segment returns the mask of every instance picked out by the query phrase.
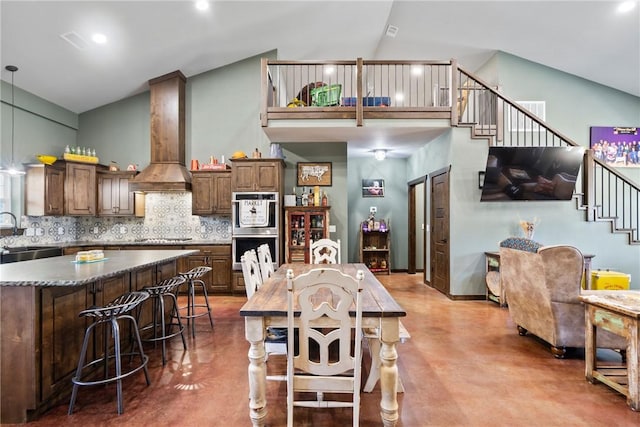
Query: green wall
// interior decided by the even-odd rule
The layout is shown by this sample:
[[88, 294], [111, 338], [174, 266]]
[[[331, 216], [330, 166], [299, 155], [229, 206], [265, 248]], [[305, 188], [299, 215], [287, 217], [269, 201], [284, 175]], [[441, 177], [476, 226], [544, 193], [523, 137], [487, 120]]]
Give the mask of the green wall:
[[[367, 219], [369, 215], [370, 207], [374, 206], [378, 209], [375, 218], [389, 220], [391, 244], [390, 265], [392, 269], [407, 269], [407, 225], [408, 217], [407, 213], [408, 203], [407, 194], [406, 159], [387, 158], [383, 161], [378, 161], [371, 156], [364, 158], [349, 158], [348, 163], [348, 182], [349, 216], [348, 225], [351, 235], [349, 242], [349, 261], [359, 262], [359, 233], [361, 222]], [[385, 192], [384, 197], [362, 197], [362, 179], [384, 179]]]
[[[627, 245], [627, 235], [611, 234], [609, 224], [605, 222], [585, 222], [585, 212], [576, 208], [576, 202], [480, 202], [477, 172], [484, 169], [489, 144], [481, 140], [471, 140], [469, 129], [457, 128], [429, 143], [407, 161], [407, 181], [411, 180], [451, 164], [450, 188], [451, 238], [450, 288], [453, 295], [484, 295], [484, 252], [497, 249], [499, 240], [512, 235], [521, 235], [518, 220], [538, 218], [540, 222], [535, 233], [535, 239], [545, 244], [572, 244], [585, 253], [596, 255], [593, 261], [593, 268], [609, 268], [630, 273], [632, 277], [632, 288], [640, 289], [640, 246]], [[640, 126], [640, 100], [636, 97], [500, 52], [476, 73], [489, 84], [497, 86], [511, 100], [535, 100], [546, 101], [548, 123], [556, 130], [584, 146], [588, 145], [589, 126]], [[625, 169], [623, 173], [638, 182], [640, 170]]]
[[[240, 150], [249, 153], [257, 148], [264, 154], [269, 152], [269, 141], [261, 128], [259, 119], [260, 97], [260, 57], [275, 58], [275, 52], [270, 52], [188, 78], [186, 84], [185, 109], [186, 123], [185, 148], [187, 166], [192, 158], [207, 162], [210, 156], [230, 158], [235, 151]], [[134, 162], [142, 168], [148, 165], [150, 157], [150, 127], [149, 91], [141, 94], [80, 114], [80, 130], [78, 134], [78, 144], [95, 148], [102, 162], [116, 161], [121, 167]]]

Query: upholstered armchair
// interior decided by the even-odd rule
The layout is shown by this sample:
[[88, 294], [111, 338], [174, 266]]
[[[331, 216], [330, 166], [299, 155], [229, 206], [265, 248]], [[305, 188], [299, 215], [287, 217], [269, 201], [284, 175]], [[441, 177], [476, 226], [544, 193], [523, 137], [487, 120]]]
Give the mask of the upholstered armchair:
[[[505, 289], [509, 312], [513, 321], [517, 326], [520, 335], [533, 334], [550, 344], [552, 353], [556, 358], [564, 358], [567, 348], [585, 348], [585, 312], [584, 305], [578, 298], [581, 292], [598, 292], [596, 291], [581, 291], [581, 280], [583, 272], [583, 255], [577, 248], [565, 245], [543, 246], [534, 251], [501, 246], [500, 251], [501, 264], [500, 269], [501, 281]], [[624, 358], [626, 343], [622, 337], [600, 330], [597, 334], [597, 346], [603, 348], [621, 349]]]

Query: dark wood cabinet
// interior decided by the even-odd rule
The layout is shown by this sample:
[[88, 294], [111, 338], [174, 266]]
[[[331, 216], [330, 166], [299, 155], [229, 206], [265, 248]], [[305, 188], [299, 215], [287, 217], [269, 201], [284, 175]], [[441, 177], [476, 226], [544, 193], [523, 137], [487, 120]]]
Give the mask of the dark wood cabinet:
[[79, 312], [93, 304], [93, 295], [87, 290], [94, 285], [87, 287], [47, 287], [41, 289], [42, 312], [41, 319], [42, 331], [41, 338], [42, 342], [40, 360], [36, 359], [36, 363], [40, 362], [41, 370], [41, 394], [39, 401], [46, 401], [58, 395], [64, 390], [69, 389], [70, 379], [76, 368], [84, 337], [84, 331], [89, 322], [86, 318], [78, 316]]
[[96, 182], [96, 165], [70, 162], [66, 162], [66, 170], [64, 198], [65, 202], [65, 214], [77, 216], [95, 216], [97, 211], [96, 206], [96, 195], [97, 191]]
[[98, 171], [97, 176], [98, 209], [96, 213], [100, 216], [131, 216], [135, 214], [134, 194], [129, 188], [129, 182], [135, 176], [135, 172], [127, 171], [120, 171], [116, 172], [108, 171]]
[[[80, 312], [93, 305], [101, 306], [130, 290], [137, 290], [156, 280], [172, 277], [177, 273], [177, 260], [170, 260], [78, 286], [0, 286], [0, 324], [3, 330], [0, 334], [1, 366], [0, 388], [1, 392], [0, 419], [4, 423], [25, 423], [56, 405], [68, 403], [72, 385], [71, 378], [75, 373], [86, 329], [93, 319], [79, 316]], [[98, 327], [90, 342], [86, 363], [100, 356], [104, 347], [103, 328]], [[129, 326], [120, 330], [122, 349], [128, 349], [130, 344]]]
[[201, 171], [192, 171], [192, 213], [195, 215], [207, 215], [218, 214], [227, 215], [231, 214], [231, 170], [213, 171], [199, 170]]
[[231, 245], [216, 245], [214, 246], [204, 246], [200, 247], [190, 246], [189, 249], [198, 249], [200, 252], [181, 259], [180, 272], [185, 272], [197, 267], [202, 266], [210, 267], [213, 269], [202, 278], [207, 287], [207, 292], [214, 294], [228, 294], [232, 292], [231, 269]]
[[272, 192], [283, 192], [283, 176], [284, 161], [281, 159], [233, 159], [232, 178], [232, 191], [237, 192], [251, 192], [255, 191]]
[[236, 295], [246, 295], [246, 290], [243, 273], [242, 272], [234, 271], [232, 274], [232, 290], [235, 296]]
[[30, 165], [27, 169], [25, 183], [25, 213], [29, 216], [42, 216], [47, 215], [56, 216], [60, 216], [64, 215], [64, 201], [65, 169], [64, 164], [58, 162], [53, 165]]
[[330, 206], [297, 206], [295, 207], [285, 207], [285, 262], [290, 263], [310, 263], [309, 247], [311, 239], [315, 241], [325, 238], [329, 238]]

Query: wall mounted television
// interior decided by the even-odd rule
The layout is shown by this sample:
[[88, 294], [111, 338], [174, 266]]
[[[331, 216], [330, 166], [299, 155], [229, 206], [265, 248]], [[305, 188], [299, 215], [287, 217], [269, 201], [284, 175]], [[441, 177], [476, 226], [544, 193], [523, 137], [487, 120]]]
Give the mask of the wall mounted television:
[[481, 201], [547, 201], [570, 200], [574, 192], [576, 181], [584, 155], [584, 148], [580, 147], [489, 147], [481, 198]]

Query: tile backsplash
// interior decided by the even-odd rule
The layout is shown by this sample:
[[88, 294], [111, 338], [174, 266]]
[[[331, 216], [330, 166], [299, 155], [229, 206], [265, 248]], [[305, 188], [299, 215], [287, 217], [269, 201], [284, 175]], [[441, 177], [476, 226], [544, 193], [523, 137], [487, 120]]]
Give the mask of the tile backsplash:
[[7, 236], [0, 239], [0, 246], [16, 246], [94, 241], [99, 242], [125, 242], [143, 239], [172, 238], [200, 240], [222, 243], [231, 243], [231, 218], [226, 216], [195, 216], [191, 214], [192, 196], [190, 192], [168, 192], [164, 193], [147, 193], [145, 197], [145, 217], [62, 217], [46, 216], [40, 217], [22, 216], [21, 227], [25, 229], [23, 236]]

